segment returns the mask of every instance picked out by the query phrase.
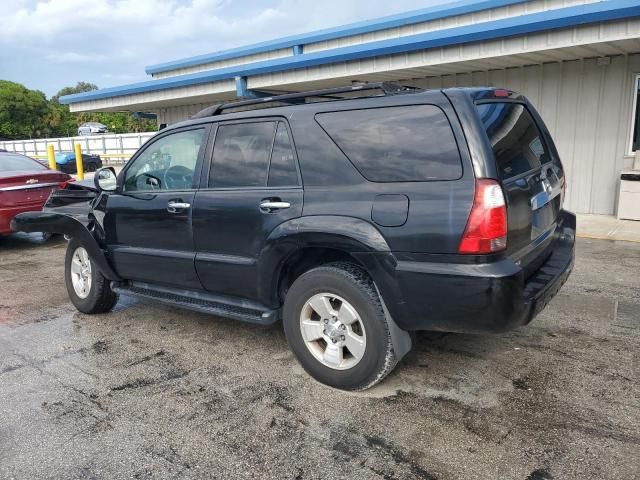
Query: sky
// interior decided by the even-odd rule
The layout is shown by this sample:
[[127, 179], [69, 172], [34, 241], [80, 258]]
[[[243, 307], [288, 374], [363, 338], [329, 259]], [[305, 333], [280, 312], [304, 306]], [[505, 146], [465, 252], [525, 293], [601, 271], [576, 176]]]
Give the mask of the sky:
[[94, 83], [102, 88], [151, 79], [144, 72], [145, 66], [246, 45], [253, 43], [413, 10], [447, 2], [441, 0], [263, 0], [1, 0], [0, 23], [0, 79], [15, 81], [44, 92], [49, 98], [63, 87], [75, 85], [79, 80]]

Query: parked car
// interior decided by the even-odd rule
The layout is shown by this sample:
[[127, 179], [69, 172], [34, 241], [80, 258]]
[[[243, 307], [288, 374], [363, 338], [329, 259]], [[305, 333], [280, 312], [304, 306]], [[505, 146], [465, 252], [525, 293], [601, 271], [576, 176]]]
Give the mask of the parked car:
[[[346, 390], [364, 389], [380, 381], [412, 347], [411, 332], [422, 330], [474, 333], [501, 332], [529, 323], [559, 290], [573, 267], [576, 216], [562, 209], [566, 180], [556, 147], [540, 116], [526, 98], [514, 92], [487, 87], [420, 91], [381, 83], [244, 101], [210, 107], [190, 120], [168, 127], [144, 145], [117, 176], [112, 168], [97, 171], [93, 191], [76, 187], [53, 195], [44, 214], [22, 214], [15, 219], [16, 229], [62, 232], [71, 238], [67, 251], [65, 280], [71, 301], [82, 313], [102, 313], [112, 309], [121, 293], [264, 325], [282, 319], [289, 346], [306, 371], [322, 383]], [[263, 109], [265, 102], [286, 104]], [[340, 94], [361, 97], [336, 100]]]
[[[76, 157], [74, 152], [55, 152], [55, 158], [58, 169], [66, 173], [77, 173]], [[83, 152], [82, 157], [84, 169], [85, 172], [94, 172], [102, 167], [102, 161], [100, 156], [95, 154], [84, 154]]]
[[19, 213], [35, 211], [40, 211], [53, 190], [65, 187], [69, 181], [73, 180], [69, 175], [59, 172], [50, 170], [31, 158], [20, 154], [7, 152], [0, 152], [0, 235], [11, 233], [10, 221]]
[[81, 125], [78, 129], [78, 136], [87, 136], [100, 134], [104, 134], [108, 133], [108, 128], [104, 124], [97, 122], [86, 122]]

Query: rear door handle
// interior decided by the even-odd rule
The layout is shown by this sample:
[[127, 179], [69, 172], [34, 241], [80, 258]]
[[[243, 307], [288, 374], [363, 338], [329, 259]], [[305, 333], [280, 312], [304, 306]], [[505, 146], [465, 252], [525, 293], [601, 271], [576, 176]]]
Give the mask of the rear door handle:
[[169, 201], [168, 204], [167, 211], [171, 213], [177, 213], [180, 211], [185, 210], [190, 208], [190, 203], [178, 201]]
[[263, 200], [260, 204], [260, 209], [264, 212], [269, 213], [278, 210], [287, 209], [291, 207], [291, 204], [288, 202], [272, 200]]

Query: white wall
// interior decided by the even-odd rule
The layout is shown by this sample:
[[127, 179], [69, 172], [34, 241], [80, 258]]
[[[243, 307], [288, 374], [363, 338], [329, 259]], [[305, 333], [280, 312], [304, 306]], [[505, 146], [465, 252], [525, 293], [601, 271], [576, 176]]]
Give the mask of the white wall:
[[181, 106], [162, 108], [157, 111], [159, 125], [163, 123], [169, 125], [188, 119], [199, 111], [212, 105], [214, 103], [197, 103], [199, 104], [179, 105]]
[[640, 55], [625, 56], [621, 55], [607, 60], [588, 59], [551, 63], [498, 70], [432, 77], [422, 81], [410, 82], [429, 88], [440, 88], [458, 86], [481, 86], [488, 85], [508, 88], [525, 94], [540, 113], [555, 139], [569, 182], [566, 207], [579, 213], [615, 214], [620, 171], [631, 166], [634, 159], [627, 154], [633, 99], [633, 74], [640, 72]]
[[361, 44], [375, 41], [392, 39], [450, 28], [476, 24], [551, 10], [591, 3], [597, 3], [602, 0], [533, 0], [508, 6], [483, 10], [475, 13], [454, 16], [387, 29], [377, 31], [364, 34], [356, 35], [308, 44], [304, 46], [304, 52], [308, 53]]
[[[357, 35], [347, 36], [325, 41], [308, 43], [304, 45], [304, 53], [310, 53], [382, 40], [396, 38], [450, 28], [480, 23], [550, 10], [554, 10], [577, 5], [591, 3], [596, 3], [602, 0], [532, 0], [508, 6], [488, 9], [470, 14], [456, 15], [440, 19], [423, 22]], [[198, 72], [293, 56], [292, 48], [285, 48], [206, 63], [153, 74], [152, 78], [159, 79]]]

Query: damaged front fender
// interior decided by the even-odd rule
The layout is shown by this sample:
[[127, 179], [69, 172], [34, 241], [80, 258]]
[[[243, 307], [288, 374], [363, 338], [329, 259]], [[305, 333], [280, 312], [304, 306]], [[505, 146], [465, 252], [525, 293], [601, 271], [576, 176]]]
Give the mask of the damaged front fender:
[[89, 254], [98, 269], [104, 277], [111, 281], [117, 281], [121, 280], [109, 263], [104, 250], [101, 245], [104, 238], [104, 231], [96, 218], [104, 218], [102, 207], [105, 202], [101, 194], [91, 190], [77, 187], [69, 190], [58, 190], [52, 194], [42, 212], [28, 212], [17, 215], [11, 222], [11, 227], [14, 231], [56, 233], [78, 239]]

